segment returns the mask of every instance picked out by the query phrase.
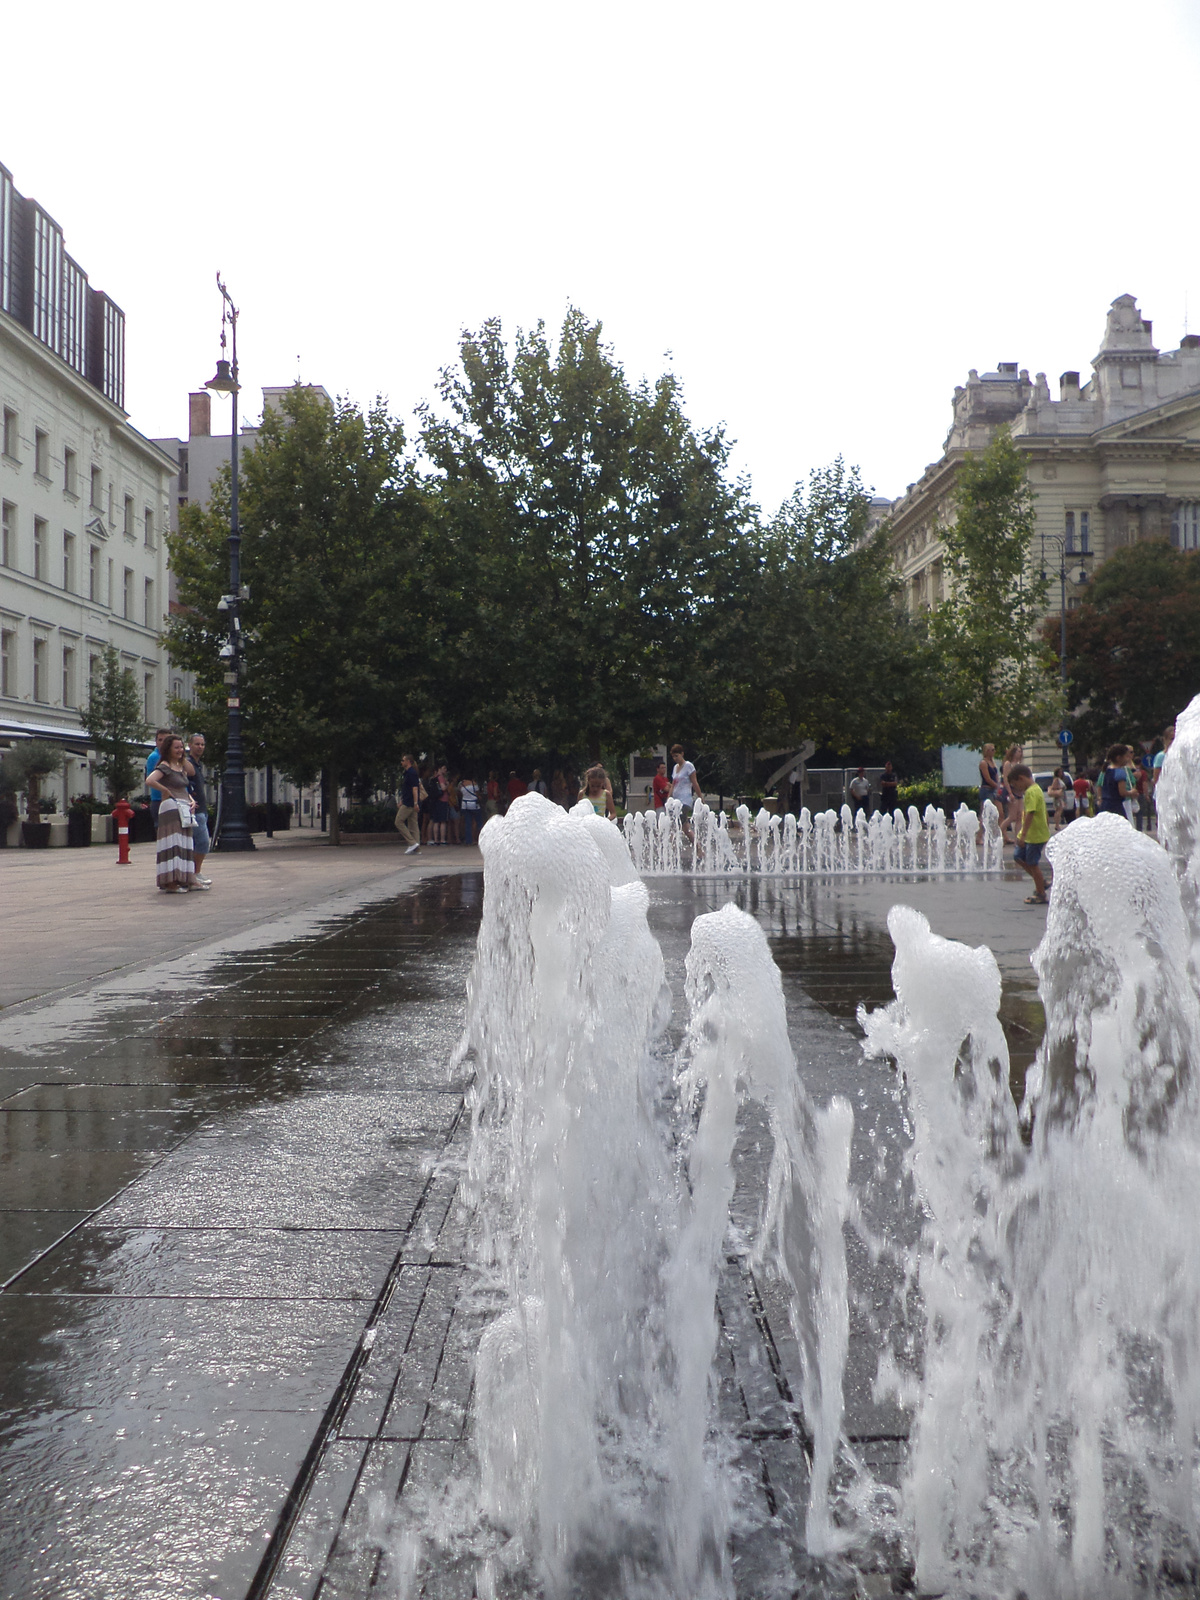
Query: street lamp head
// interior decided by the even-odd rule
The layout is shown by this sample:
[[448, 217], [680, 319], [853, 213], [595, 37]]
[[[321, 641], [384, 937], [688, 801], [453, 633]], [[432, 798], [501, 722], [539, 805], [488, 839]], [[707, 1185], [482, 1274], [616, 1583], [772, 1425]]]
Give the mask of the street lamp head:
[[226, 358], [218, 359], [216, 374], [204, 384], [205, 388], [222, 393], [237, 393], [240, 387], [232, 373], [230, 363]]

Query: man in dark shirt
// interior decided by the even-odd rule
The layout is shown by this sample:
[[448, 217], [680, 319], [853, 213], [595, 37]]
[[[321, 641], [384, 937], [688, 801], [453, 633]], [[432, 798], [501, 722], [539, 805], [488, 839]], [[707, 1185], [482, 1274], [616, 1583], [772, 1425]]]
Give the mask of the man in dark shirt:
[[195, 887], [206, 889], [211, 886], [211, 879], [201, 876], [201, 867], [211, 845], [208, 822], [206, 781], [202, 760], [207, 742], [202, 734], [194, 733], [188, 741], [187, 754], [193, 770], [188, 780], [188, 792], [196, 803], [193, 817], [192, 840], [195, 874]]
[[420, 847], [419, 829], [420, 774], [410, 753], [401, 756], [402, 766], [401, 791], [395, 819], [395, 827], [408, 842], [405, 854], [417, 852]]

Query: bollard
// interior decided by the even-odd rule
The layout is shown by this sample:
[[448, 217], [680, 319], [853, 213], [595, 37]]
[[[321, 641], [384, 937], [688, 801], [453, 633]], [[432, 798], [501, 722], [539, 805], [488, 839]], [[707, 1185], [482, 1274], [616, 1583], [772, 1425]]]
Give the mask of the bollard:
[[125, 797], [121, 797], [113, 809], [112, 815], [115, 822], [119, 849], [118, 853], [117, 864], [130, 864], [130, 822], [134, 813], [132, 807]]

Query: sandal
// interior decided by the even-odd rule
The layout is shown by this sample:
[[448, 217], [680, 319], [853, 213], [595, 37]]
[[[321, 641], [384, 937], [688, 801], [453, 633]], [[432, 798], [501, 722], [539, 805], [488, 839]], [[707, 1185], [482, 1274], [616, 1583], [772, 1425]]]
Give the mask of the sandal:
[[1024, 904], [1028, 905], [1043, 905], [1048, 904], [1048, 896], [1035, 894], [1025, 898]]

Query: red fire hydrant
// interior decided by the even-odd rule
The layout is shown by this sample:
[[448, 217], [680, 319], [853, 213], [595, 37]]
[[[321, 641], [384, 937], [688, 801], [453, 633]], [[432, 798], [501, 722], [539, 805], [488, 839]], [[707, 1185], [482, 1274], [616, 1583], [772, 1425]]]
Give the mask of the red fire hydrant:
[[119, 849], [117, 864], [130, 864], [130, 822], [135, 812], [126, 797], [121, 797], [113, 808], [112, 815], [116, 823]]

